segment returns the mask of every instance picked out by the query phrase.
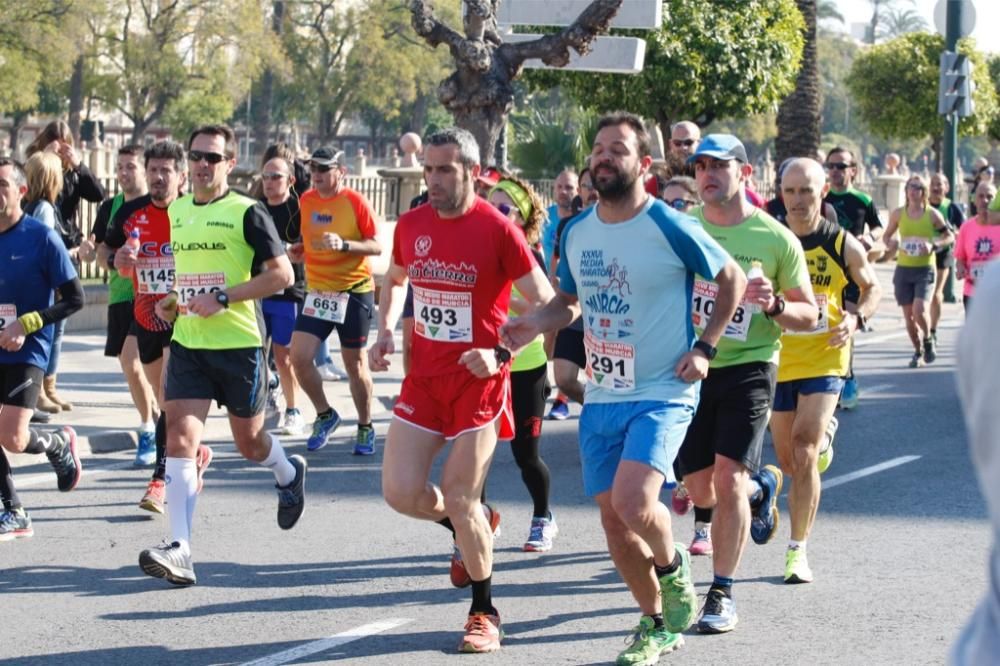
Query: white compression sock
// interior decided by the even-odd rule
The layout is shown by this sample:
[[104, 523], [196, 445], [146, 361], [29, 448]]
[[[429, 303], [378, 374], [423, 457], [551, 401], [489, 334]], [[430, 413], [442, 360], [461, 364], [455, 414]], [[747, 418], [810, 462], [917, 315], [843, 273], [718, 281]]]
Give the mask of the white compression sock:
[[190, 552], [191, 530], [197, 495], [197, 472], [195, 459], [166, 457], [166, 496], [172, 541], [178, 541], [186, 552]]
[[296, 471], [288, 459], [278, 438], [273, 435], [269, 435], [271, 443], [271, 448], [269, 454], [260, 464], [270, 469], [274, 475], [278, 486], [286, 486], [295, 480]]
[[804, 551], [806, 550], [806, 540], [801, 541], [789, 540], [788, 545], [788, 549], [796, 549]]

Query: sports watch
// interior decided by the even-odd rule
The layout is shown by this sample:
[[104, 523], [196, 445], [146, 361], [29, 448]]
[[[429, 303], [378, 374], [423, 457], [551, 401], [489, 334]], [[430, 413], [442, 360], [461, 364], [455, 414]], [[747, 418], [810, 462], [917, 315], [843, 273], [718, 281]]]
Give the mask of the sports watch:
[[216, 291], [215, 294], [215, 298], [218, 303], [222, 305], [225, 309], [229, 309], [230, 304], [228, 295], [223, 291]]
[[699, 339], [693, 345], [693, 349], [696, 349], [700, 351], [706, 356], [709, 361], [714, 360], [718, 352], [717, 348]]

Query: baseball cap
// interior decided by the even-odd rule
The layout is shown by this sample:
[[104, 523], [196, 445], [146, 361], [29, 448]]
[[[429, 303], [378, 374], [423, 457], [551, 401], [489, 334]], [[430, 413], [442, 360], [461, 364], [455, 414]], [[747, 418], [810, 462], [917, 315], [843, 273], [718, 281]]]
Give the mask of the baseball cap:
[[731, 160], [735, 159], [745, 164], [748, 160], [745, 148], [741, 141], [733, 135], [727, 134], [711, 134], [704, 137], [693, 155], [687, 159], [687, 163], [692, 163], [702, 156], [706, 156], [721, 160]]
[[502, 178], [502, 174], [494, 167], [487, 167], [481, 171], [478, 177], [478, 180], [491, 188], [496, 186]]
[[333, 165], [344, 166], [344, 152], [335, 150], [332, 146], [324, 146], [315, 150], [310, 157], [309, 161], [321, 166], [329, 166]]

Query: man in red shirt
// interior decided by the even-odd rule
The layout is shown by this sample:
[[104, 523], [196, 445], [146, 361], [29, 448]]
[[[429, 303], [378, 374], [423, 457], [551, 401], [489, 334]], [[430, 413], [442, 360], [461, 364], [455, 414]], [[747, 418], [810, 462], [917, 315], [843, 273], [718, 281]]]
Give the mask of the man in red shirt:
[[[393, 332], [401, 312], [408, 279], [412, 281], [414, 296], [414, 331], [411, 367], [405, 378], [388, 433], [383, 464], [383, 493], [390, 507], [412, 517], [437, 522], [453, 532], [471, 582], [473, 599], [459, 651], [486, 652], [499, 649], [502, 635], [499, 614], [491, 601], [492, 535], [497, 515], [479, 500], [496, 442], [514, 435], [509, 382], [510, 351], [499, 345], [499, 327], [506, 319], [512, 282], [530, 304], [543, 304], [554, 294], [541, 268], [537, 266], [519, 228], [475, 193], [474, 186], [480, 171], [478, 147], [469, 131], [447, 128], [426, 140], [424, 171], [430, 202], [401, 215], [395, 230], [392, 259], [382, 287], [377, 342], [369, 351], [370, 366], [376, 371], [388, 369], [388, 355], [394, 352]], [[431, 465], [447, 440], [455, 440], [443, 468], [440, 488], [429, 481]]]

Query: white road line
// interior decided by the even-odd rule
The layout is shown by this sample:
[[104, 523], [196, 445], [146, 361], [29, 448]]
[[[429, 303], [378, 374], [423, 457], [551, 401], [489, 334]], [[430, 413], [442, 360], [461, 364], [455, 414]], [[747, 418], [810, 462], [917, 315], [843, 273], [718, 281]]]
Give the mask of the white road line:
[[899, 331], [870, 337], [866, 336], [860, 338], [856, 338], [854, 343], [856, 348], [860, 348], [881, 343], [887, 341], [909, 335], [906, 330]]
[[[55, 479], [52, 473], [41, 473], [24, 476], [17, 476], [15, 480], [15, 484], [18, 489], [45, 484], [51, 484], [55, 487]], [[107, 466], [95, 467], [89, 467], [84, 463], [82, 477], [93, 476], [100, 474], [118, 471], [126, 469], [137, 469], [132, 461], [128, 461]]]
[[864, 391], [861, 391], [861, 396], [863, 397], [870, 394], [879, 393], [892, 388], [896, 385], [886, 383], [884, 384], [879, 384], [871, 386], [863, 386]]
[[413, 620], [396, 618], [384, 620], [368, 624], [322, 639], [315, 641], [243, 664], [240, 666], [278, 666], [335, 648], [345, 644], [401, 626]]
[[843, 475], [827, 479], [822, 482], [822, 490], [826, 490], [841, 485], [905, 464], [915, 461], [923, 457], [919, 455], [908, 455], [899, 457]]

